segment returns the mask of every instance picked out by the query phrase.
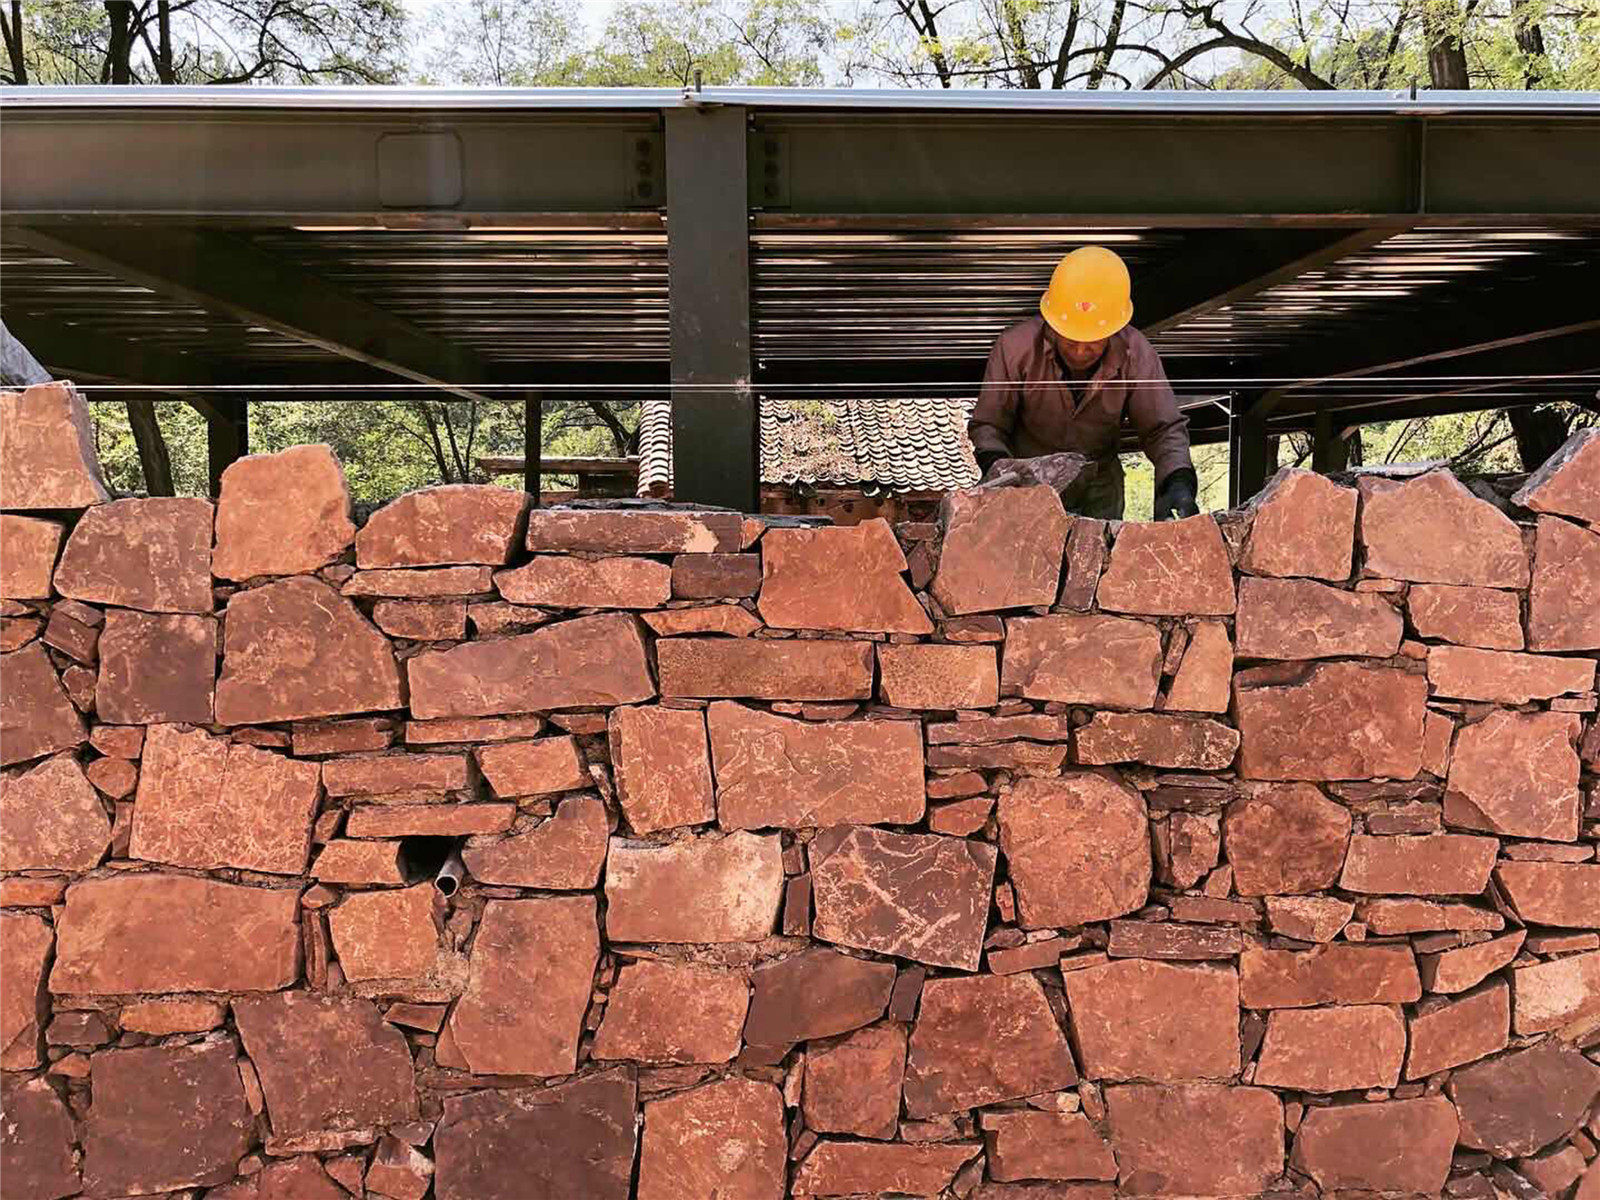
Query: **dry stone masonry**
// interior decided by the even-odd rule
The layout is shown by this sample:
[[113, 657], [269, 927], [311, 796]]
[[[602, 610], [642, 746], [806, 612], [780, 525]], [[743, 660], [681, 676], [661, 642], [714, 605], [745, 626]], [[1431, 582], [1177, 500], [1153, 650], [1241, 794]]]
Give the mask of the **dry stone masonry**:
[[156, 1196], [229, 1200], [749, 1200], [906, 1195], [981, 1200], [1600, 1196], [1600, 727], [1600, 433], [1579, 434], [1508, 502], [1439, 471], [1345, 483], [1289, 469], [1243, 511], [1140, 526], [1072, 518], [1045, 485], [953, 494], [938, 523], [844, 528], [631, 504], [530, 512], [522, 494], [477, 485], [430, 488], [392, 501], [357, 528], [340, 465], [325, 446], [244, 459], [226, 470], [219, 499], [112, 499], [102, 483], [77, 392], [58, 383], [0, 397], [0, 1172], [6, 1200]]

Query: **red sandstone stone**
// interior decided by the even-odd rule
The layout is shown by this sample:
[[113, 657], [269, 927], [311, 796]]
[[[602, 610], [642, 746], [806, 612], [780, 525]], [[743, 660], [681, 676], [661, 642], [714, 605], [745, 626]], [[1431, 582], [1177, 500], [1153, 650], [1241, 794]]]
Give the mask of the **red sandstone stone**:
[[1526, 937], [1525, 930], [1515, 930], [1506, 935], [1483, 942], [1418, 956], [1418, 966], [1422, 982], [1430, 992], [1454, 994], [1467, 990], [1510, 963], [1516, 956]]
[[49, 620], [41, 639], [47, 645], [61, 652], [81, 664], [93, 667], [98, 659], [99, 623], [104, 619], [98, 610], [91, 610], [99, 619], [95, 626], [80, 622], [66, 611], [65, 604], [77, 605], [77, 601], [66, 601], [53, 607]]
[[1322, 945], [1308, 951], [1269, 950], [1247, 945], [1239, 958], [1241, 1005], [1254, 1009], [1300, 1008], [1328, 1004], [1357, 1005], [1410, 1003], [1420, 998], [1421, 988], [1414, 957], [1409, 944], [1356, 945], [1339, 943]]
[[1190, 635], [1190, 640], [1168, 693], [1164, 707], [1168, 710], [1215, 713], [1225, 712], [1228, 707], [1233, 666], [1234, 652], [1226, 627], [1219, 621], [1203, 621], [1195, 624]]
[[1326, 798], [1313, 784], [1292, 783], [1264, 787], [1229, 804], [1224, 823], [1224, 837], [1237, 891], [1244, 895], [1306, 893], [1329, 887], [1338, 879], [1345, 860], [1352, 822], [1348, 809]]
[[461, 851], [470, 876], [482, 883], [560, 890], [588, 889], [596, 886], [607, 851], [609, 827], [604, 803], [594, 795], [569, 797], [561, 802], [554, 815], [525, 832], [517, 833], [490, 844], [469, 846]]
[[438, 939], [433, 920], [434, 887], [430, 880], [408, 888], [350, 893], [327, 914], [333, 946], [346, 979], [353, 983], [371, 980], [413, 980], [425, 975], [435, 964]]
[[[1116, 1180], [1117, 1166], [1110, 1146], [1083, 1114], [1022, 1111], [987, 1113], [982, 1117], [990, 1176], [997, 1180], [1059, 1179], [1066, 1180]], [[1050, 1193], [1040, 1193], [1041, 1200], [1049, 1200]]]
[[928, 827], [931, 832], [965, 837], [982, 830], [994, 808], [994, 800], [989, 797], [978, 797], [934, 806], [928, 810]]
[[595, 903], [593, 896], [488, 901], [472, 947], [468, 987], [452, 1013], [448, 1027], [460, 1051], [474, 1073], [549, 1075], [571, 1074], [577, 1063], [577, 1043], [589, 1002], [599, 950]]
[[1282, 1009], [1271, 1011], [1253, 1082], [1259, 1085], [1313, 1092], [1331, 1092], [1379, 1087], [1392, 1088], [1398, 1084], [1407, 1043], [1405, 1019], [1396, 1008], [1377, 1005], [1357, 1005], [1326, 1008]]
[[786, 1194], [787, 1142], [782, 1095], [773, 1085], [740, 1078], [729, 1078], [645, 1104], [637, 1195], [640, 1200], [781, 1200]]
[[331, 759], [322, 765], [323, 782], [330, 796], [395, 794], [410, 791], [444, 791], [464, 789], [468, 786], [467, 760], [465, 754], [404, 754], [399, 753]]
[[100, 645], [101, 664], [96, 691], [96, 710], [105, 720], [124, 723], [185, 722], [208, 725], [212, 719], [217, 652], [217, 624], [211, 617], [113, 610], [108, 613]]
[[980, 1153], [980, 1145], [966, 1142], [924, 1143], [879, 1143], [825, 1140], [819, 1141], [797, 1170], [791, 1195], [796, 1197], [911, 1194], [921, 1196], [942, 1195], [964, 1163]]
[[99, 864], [110, 842], [111, 824], [104, 808], [75, 758], [59, 754], [24, 772], [0, 776], [0, 826], [5, 832], [0, 841], [0, 871], [52, 869], [74, 872], [90, 870]]
[[741, 517], [737, 512], [617, 508], [611, 509], [553, 508], [536, 510], [529, 515], [526, 546], [532, 552], [586, 551], [613, 554], [659, 554], [735, 552], [741, 548]]
[[938, 568], [931, 585], [931, 594], [946, 614], [959, 615], [1054, 603], [1060, 582], [1064, 547], [1071, 522], [1053, 488], [1042, 486], [951, 492], [944, 497], [939, 514], [943, 534]]
[[380, 1139], [365, 1177], [366, 1190], [374, 1195], [399, 1200], [422, 1200], [431, 1183], [433, 1165], [430, 1159], [397, 1137], [387, 1135]]
[[1575, 1129], [1600, 1092], [1600, 1068], [1572, 1047], [1552, 1039], [1456, 1070], [1445, 1088], [1460, 1117], [1459, 1141], [1464, 1147], [1485, 1150], [1499, 1158], [1531, 1154]]
[[544, 718], [534, 715], [501, 717], [444, 719], [433, 721], [407, 721], [405, 725], [405, 742], [414, 745], [496, 742], [535, 737], [545, 730]]
[[927, 766], [931, 769], [956, 768], [1000, 768], [1031, 776], [1055, 776], [1059, 771], [1067, 757], [1067, 745], [1042, 745], [1030, 742], [1008, 742], [996, 745], [934, 746], [927, 751]]
[[1167, 819], [1164, 836], [1159, 825], [1152, 826], [1156, 864], [1161, 878], [1179, 888], [1193, 887], [1216, 866], [1221, 844], [1220, 820], [1216, 816], [1178, 812]]
[[845, 827], [830, 832], [843, 834], [826, 847], [821, 836], [811, 844], [810, 856], [815, 916], [812, 936], [823, 941], [897, 956], [932, 965], [974, 970], [979, 966], [996, 860], [995, 848], [987, 843], [929, 835], [896, 833], [864, 826]]
[[475, 752], [478, 764], [495, 795], [501, 798], [550, 794], [588, 787], [593, 783], [572, 736], [564, 736], [478, 747]]
[[1176, 1081], [1232, 1078], [1239, 1071], [1239, 981], [1234, 969], [1180, 965], [1144, 959], [1125, 959], [1066, 974], [1065, 982], [1083, 1075], [1091, 1079]]
[[103, 758], [91, 762], [84, 770], [85, 776], [98, 792], [114, 800], [127, 798], [133, 793], [138, 783], [139, 771], [136, 764], [128, 760], [115, 758]]
[[[1069, 717], [1030, 713], [1016, 716], [985, 717], [969, 720], [927, 724], [927, 735], [930, 745], [955, 744], [984, 744], [1005, 742], [1012, 739], [1027, 739], [1043, 742], [1067, 742], [1071, 737], [1072, 724]], [[935, 796], [935, 781], [929, 780], [929, 796]], [[984, 791], [980, 785], [976, 790]]]
[[428, 641], [459, 640], [465, 637], [466, 605], [464, 601], [435, 601], [379, 600], [374, 607], [372, 617], [378, 628], [391, 637]]
[[1513, 1029], [1520, 1036], [1562, 1029], [1581, 1020], [1587, 1026], [1593, 1025], [1595, 1016], [1600, 1015], [1600, 952], [1591, 951], [1518, 968], [1512, 971], [1512, 989], [1515, 1012]]
[[1417, 1080], [1476, 1060], [1504, 1049], [1508, 1041], [1511, 1008], [1510, 993], [1504, 980], [1496, 979], [1454, 1001], [1431, 1001], [1412, 1014], [1409, 1025], [1410, 1045], [1405, 1072], [1405, 1079]]
[[1446, 894], [1476, 895], [1484, 889], [1498, 850], [1497, 839], [1453, 834], [1383, 837], [1353, 835], [1339, 883], [1346, 891], [1411, 895]]
[[0, 656], [0, 765], [9, 765], [80, 745], [85, 740], [85, 727], [82, 719], [73, 707], [42, 646], [34, 642], [19, 650]]
[[1520, 705], [1534, 699], [1545, 699], [1562, 694], [1588, 691], [1594, 687], [1596, 665], [1593, 659], [1555, 657], [1439, 645], [1431, 650], [1428, 660], [1428, 680], [1437, 695], [1470, 700], [1481, 700]]
[[1269, 924], [1274, 931], [1295, 939], [1319, 943], [1329, 942], [1344, 928], [1353, 914], [1354, 906], [1351, 902], [1329, 897], [1297, 896], [1266, 896], [1265, 903]]
[[128, 759], [138, 759], [142, 751], [145, 733], [143, 726], [126, 726], [98, 725], [90, 731], [90, 742], [99, 753], [110, 757]]
[[47, 1200], [78, 1194], [82, 1188], [74, 1151], [76, 1138], [72, 1117], [54, 1089], [42, 1079], [26, 1079], [8, 1074], [0, 1079], [0, 1108], [6, 1115], [0, 1126], [0, 1174], [4, 1175], [9, 1195]]
[[486, 1090], [443, 1099], [444, 1113], [435, 1133], [436, 1193], [439, 1200], [524, 1200], [531, 1196], [570, 1197], [586, 1200], [629, 1200], [635, 1154], [636, 1090], [632, 1071], [617, 1070], [584, 1077], [549, 1089]]
[[1237, 652], [1240, 657], [1271, 659], [1310, 659], [1347, 656], [1390, 657], [1398, 652], [1404, 625], [1399, 612], [1381, 595], [1353, 593], [1305, 579], [1259, 579], [1246, 577], [1240, 580], [1237, 625]]
[[49, 599], [52, 594], [51, 582], [56, 560], [66, 529], [60, 522], [10, 514], [0, 514], [0, 544], [4, 544], [4, 555], [0, 559], [0, 597], [15, 599]]
[[172, 725], [155, 725], [149, 728], [134, 818], [130, 855], [135, 858], [187, 867], [210, 868], [228, 867], [292, 875], [305, 872], [320, 791], [318, 766]]
[[1297, 1132], [1291, 1165], [1312, 1177], [1326, 1194], [1337, 1189], [1363, 1189], [1382, 1193], [1437, 1194], [1449, 1176], [1458, 1127], [1456, 1114], [1449, 1102], [1437, 1095], [1376, 1103], [1345, 1104], [1309, 1110]]
[[34, 385], [21, 392], [0, 391], [0, 508], [11, 510], [76, 509], [105, 503], [109, 498], [99, 468], [92, 422], [87, 405], [70, 382], [53, 382]]
[[25, 646], [39, 636], [45, 625], [38, 617], [0, 617], [0, 652], [9, 653]]
[[526, 712], [532, 704], [541, 710], [634, 703], [656, 694], [646, 660], [643, 635], [635, 618], [621, 614], [603, 614], [559, 622], [530, 633], [493, 641], [469, 643], [449, 650], [426, 652], [408, 660], [412, 715], [419, 718], [479, 716]]
[[606, 933], [610, 942], [665, 942], [682, 943], [758, 941], [772, 934], [783, 889], [783, 867], [778, 837], [736, 832], [721, 838], [700, 838], [663, 846], [614, 840], [607, 857], [605, 887], [607, 904]]
[[295, 724], [292, 731], [293, 753], [299, 757], [386, 750], [392, 744], [394, 737], [394, 723], [386, 718], [363, 718], [353, 720]]
[[598, 1059], [626, 1059], [656, 1064], [721, 1063], [737, 1057], [749, 1002], [749, 985], [743, 973], [694, 965], [644, 960], [624, 966], [612, 988], [591, 1054]]
[[1538, 522], [1528, 614], [1528, 647], [1538, 652], [1600, 649], [1600, 532], [1589, 531], [1559, 518], [1544, 517]]
[[1360, 537], [1365, 551], [1364, 575], [1394, 579], [1473, 586], [1525, 588], [1530, 580], [1527, 556], [1518, 527], [1496, 507], [1476, 497], [1446, 470], [1435, 470], [1404, 482], [1370, 477], [1361, 481]]
[[500, 601], [478, 601], [467, 603], [467, 616], [478, 637], [491, 637], [508, 632], [521, 632], [542, 624], [551, 619], [552, 614], [542, 609], [526, 606], [514, 605]]
[[241, 581], [260, 576], [293, 575], [312, 571], [340, 556], [350, 545], [356, 530], [350, 518], [350, 495], [337, 457], [328, 445], [296, 445], [276, 454], [247, 456], [232, 463], [223, 471], [216, 520], [216, 546], [211, 556], [211, 570], [218, 578]]
[[1056, 602], [1059, 608], [1086, 613], [1092, 607], [1094, 596], [1108, 553], [1106, 520], [1073, 516], [1071, 523], [1061, 588]]
[[42, 1060], [41, 1036], [51, 1008], [44, 984], [55, 938], [51, 925], [33, 914], [0, 913], [0, 1008], [0, 1069], [7, 1071], [30, 1070], [39, 1066]]
[[[295, 982], [299, 966], [298, 893], [294, 890], [262, 889], [179, 875], [142, 873], [76, 882], [67, 891], [65, 910], [57, 925], [57, 951], [49, 985], [54, 993], [97, 995], [149, 992], [272, 990]], [[239, 946], [250, 947], [249, 954], [236, 953]]]
[[862, 1028], [834, 1042], [814, 1043], [807, 1049], [804, 1071], [803, 1108], [806, 1127], [819, 1132], [848, 1134], [881, 1140], [894, 1138], [898, 1126], [906, 1053], [906, 1032], [899, 1024], [883, 1023]]
[[910, 1038], [904, 1095], [906, 1113], [914, 1118], [961, 1110], [1065, 1087], [1078, 1082], [1070, 1050], [1043, 991], [1033, 975], [951, 977], [929, 980], [924, 987], [919, 1014]]
[[854, 957], [814, 944], [796, 954], [757, 966], [751, 974], [753, 992], [743, 1038], [751, 1046], [786, 1047], [796, 1042], [842, 1034], [871, 1023], [883, 1015], [896, 985], [896, 970], [892, 964]]
[[1130, 1195], [1173, 1196], [1255, 1196], [1277, 1178], [1284, 1166], [1283, 1111], [1278, 1097], [1267, 1089], [1203, 1084], [1160, 1086], [1139, 1084], [1107, 1088], [1106, 1095], [1111, 1142], [1119, 1165], [1122, 1191]]
[[1238, 929], [1209, 927], [1203, 925], [1130, 919], [1112, 921], [1106, 950], [1111, 957], [1184, 960], [1224, 959], [1238, 956], [1243, 940]]
[[124, 1005], [118, 1016], [118, 1025], [124, 1031], [160, 1036], [181, 1033], [208, 1031], [222, 1024], [224, 1017], [224, 1006], [221, 1002], [201, 1000], [153, 1000]]
[[866, 699], [872, 695], [873, 647], [869, 641], [775, 641], [711, 638], [670, 638], [655, 646], [662, 696], [810, 700], [843, 700]]
[[1260, 779], [1325, 779], [1412, 778], [1420, 768], [1427, 683], [1422, 677], [1391, 668], [1356, 663], [1335, 662], [1263, 667], [1241, 672], [1234, 677], [1236, 722], [1242, 738], [1237, 770], [1242, 777]]
[[1308, 577], [1338, 582], [1350, 577], [1357, 499], [1356, 490], [1342, 487], [1316, 472], [1286, 467], [1273, 476], [1248, 504], [1253, 516], [1240, 564], [1240, 569], [1255, 576]]
[[608, 719], [608, 739], [620, 805], [635, 834], [712, 821], [716, 817], [705, 717], [700, 711], [647, 706], [614, 708]]
[[1600, 438], [1592, 428], [1576, 432], [1532, 474], [1512, 499], [1514, 503], [1538, 512], [1574, 517], [1600, 527], [1600, 453]]
[[521, 492], [489, 485], [454, 484], [426, 488], [403, 495], [374, 512], [355, 538], [357, 565], [363, 569], [394, 567], [425, 567], [460, 564], [505, 565], [521, 537], [529, 497]]
[[1591, 929], [1600, 927], [1600, 866], [1591, 863], [1527, 862], [1500, 862], [1495, 869], [1495, 878], [1506, 898], [1524, 922], [1540, 925]]
[[878, 649], [879, 693], [884, 703], [901, 707], [943, 710], [985, 708], [998, 704], [998, 676], [996, 651], [990, 646], [932, 645], [880, 645]]
[[1239, 744], [1239, 734], [1229, 726], [1207, 719], [1163, 715], [1101, 712], [1077, 732], [1077, 761], [1086, 765], [1133, 762], [1162, 767], [1201, 770], [1223, 770], [1232, 763]]
[[713, 605], [713, 606], [677, 609], [640, 614], [658, 637], [710, 634], [721, 634], [737, 637], [746, 637], [762, 627], [761, 622], [747, 610], [737, 605]]
[[1464, 727], [1456, 738], [1444, 806], [1445, 821], [1454, 827], [1486, 831], [1509, 836], [1571, 841], [1578, 837], [1580, 802], [1578, 787], [1579, 765], [1575, 747], [1580, 726], [1570, 713], [1510, 713], [1496, 710], [1480, 722]]
[[363, 999], [297, 990], [232, 1000], [232, 1008], [242, 1041], [259, 1078], [275, 1140], [291, 1147], [304, 1142], [315, 1143], [320, 1135], [368, 1132], [358, 1140], [370, 1141], [376, 1128], [416, 1119], [418, 1112], [411, 1057], [404, 1033], [383, 1021], [375, 1005]]
[[212, 530], [212, 506], [208, 500], [181, 498], [150, 498], [99, 505], [86, 512], [69, 537], [53, 579], [58, 593], [84, 601], [158, 612], [210, 613], [213, 607], [209, 566]]
[[713, 554], [681, 554], [673, 559], [671, 571], [671, 588], [673, 596], [680, 599], [701, 599], [755, 597], [762, 583], [762, 559], [756, 554]]
[[1164, 615], [1224, 615], [1236, 611], [1232, 568], [1215, 519], [1207, 514], [1174, 521], [1123, 524], [1113, 545], [1108, 568], [1098, 584], [1097, 600], [1101, 609], [1112, 612]]
[[1454, 904], [1418, 899], [1383, 898], [1361, 902], [1358, 917], [1371, 933], [1384, 936], [1443, 930], [1498, 931], [1504, 927], [1504, 919], [1498, 913], [1469, 904]]
[[401, 707], [404, 695], [400, 672], [389, 643], [350, 603], [325, 584], [311, 578], [293, 578], [236, 594], [229, 602], [225, 629], [223, 670], [216, 689], [216, 720], [231, 725], [293, 720]]
[[1148, 623], [1110, 616], [1061, 614], [1034, 618], [1010, 619], [1001, 675], [1002, 693], [1036, 699], [1135, 709], [1152, 707], [1158, 690], [1163, 653], [1160, 629]]
[[502, 597], [514, 603], [560, 608], [617, 608], [634, 609], [655, 608], [665, 603], [671, 596], [671, 571], [667, 565], [650, 559], [619, 557], [590, 560], [541, 554], [524, 566], [495, 573], [495, 585]]
[[1140, 794], [1114, 778], [1097, 772], [1079, 771], [1054, 779], [1021, 779], [999, 799], [1000, 840], [1017, 893], [1021, 923], [1028, 928], [1075, 926], [1132, 912], [1146, 903], [1151, 871], [1145, 804]]
[[473, 803], [469, 804], [376, 804], [360, 805], [351, 810], [346, 826], [346, 836], [354, 838], [395, 838], [413, 836], [455, 837], [503, 832], [510, 828], [516, 814], [515, 806], [508, 803]]
[[450, 567], [403, 569], [380, 569], [357, 571], [342, 584], [341, 593], [347, 597], [389, 597], [422, 599], [484, 595], [493, 591], [492, 568], [485, 566], [455, 566]]
[[885, 520], [873, 519], [854, 526], [805, 529], [772, 529], [763, 537], [761, 558], [764, 576], [757, 610], [770, 627], [925, 634], [932, 632], [933, 624], [900, 574], [908, 564]]
[[1412, 623], [1421, 637], [1439, 639], [1460, 645], [1503, 650], [1522, 650], [1523, 640], [1520, 598], [1515, 592], [1441, 584], [1417, 584], [1409, 590], [1407, 601]]
[[252, 1129], [233, 1044], [224, 1042], [184, 1046], [115, 1050], [94, 1055], [92, 1071], [93, 1102], [85, 1140], [84, 1183], [91, 1195], [114, 1196], [171, 1191], [191, 1186], [221, 1184], [233, 1178], [238, 1161], [252, 1145]]
[[922, 743], [918, 727], [912, 722], [880, 720], [811, 722], [777, 716], [721, 700], [707, 709], [711, 751], [717, 780], [717, 817], [722, 828], [796, 828], [875, 823], [915, 824], [924, 814]]

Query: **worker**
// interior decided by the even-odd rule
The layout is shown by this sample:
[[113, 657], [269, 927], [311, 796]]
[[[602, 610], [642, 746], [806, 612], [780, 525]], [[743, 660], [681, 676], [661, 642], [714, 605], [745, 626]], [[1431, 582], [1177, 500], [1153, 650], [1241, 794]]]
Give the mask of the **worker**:
[[1007, 328], [994, 344], [968, 430], [980, 470], [986, 475], [1000, 459], [1031, 458], [1063, 452], [1080, 453], [1098, 465], [1080, 509], [1083, 515], [1120, 520], [1124, 510], [1124, 475], [1118, 456], [1124, 418], [1130, 421], [1156, 473], [1154, 516], [1159, 520], [1197, 515], [1197, 480], [1190, 455], [1186, 418], [1181, 414], [1157, 353], [1143, 334], [1129, 324], [1133, 313], [1129, 272], [1121, 257], [1101, 246], [1084, 246], [1062, 257], [1040, 302], [1040, 315]]

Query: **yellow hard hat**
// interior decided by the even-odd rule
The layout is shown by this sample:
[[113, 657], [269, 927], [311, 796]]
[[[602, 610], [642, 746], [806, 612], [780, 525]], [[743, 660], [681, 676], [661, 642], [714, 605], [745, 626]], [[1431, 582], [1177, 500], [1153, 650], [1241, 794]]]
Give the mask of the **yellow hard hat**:
[[1130, 276], [1124, 261], [1111, 250], [1098, 246], [1084, 246], [1065, 255], [1055, 268], [1049, 286], [1040, 299], [1040, 312], [1049, 325], [1060, 335], [1072, 341], [1091, 342], [1110, 337], [1129, 323], [1133, 313]]

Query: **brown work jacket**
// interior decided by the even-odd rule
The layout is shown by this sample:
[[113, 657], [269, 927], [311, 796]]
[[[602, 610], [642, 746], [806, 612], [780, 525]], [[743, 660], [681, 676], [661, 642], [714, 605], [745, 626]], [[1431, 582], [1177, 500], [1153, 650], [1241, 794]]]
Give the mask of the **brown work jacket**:
[[1141, 447], [1153, 464], [1157, 486], [1174, 470], [1192, 466], [1186, 418], [1180, 411], [1157, 352], [1143, 334], [1129, 325], [1112, 337], [1098, 365], [1086, 381], [1074, 381], [1046, 336], [1043, 317], [1035, 317], [1008, 328], [995, 342], [968, 429], [976, 453], [994, 451], [1019, 459], [1072, 450], [1100, 462], [1105, 492], [1090, 515], [1121, 515], [1122, 472], [1117, 457], [1125, 418], [1132, 423]]

